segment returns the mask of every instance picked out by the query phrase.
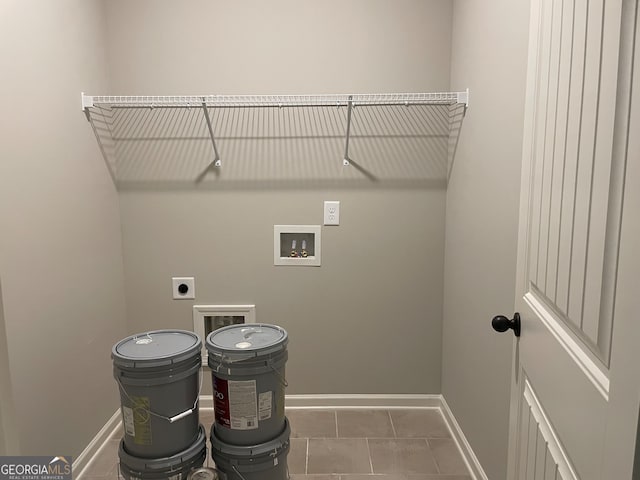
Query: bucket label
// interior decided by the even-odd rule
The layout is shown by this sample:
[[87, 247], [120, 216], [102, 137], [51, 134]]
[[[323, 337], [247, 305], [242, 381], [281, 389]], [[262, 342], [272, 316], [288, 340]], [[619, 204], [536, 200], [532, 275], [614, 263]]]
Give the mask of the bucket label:
[[126, 435], [135, 436], [135, 429], [134, 422], [133, 411], [130, 407], [122, 406], [123, 419], [124, 427]]
[[267, 420], [267, 419], [271, 418], [272, 414], [272, 405], [273, 391], [266, 391], [268, 392], [263, 392], [259, 394], [258, 405], [259, 403], [259, 421]]
[[123, 406], [123, 417], [125, 428], [125, 433], [133, 438], [134, 444], [141, 445], [152, 445], [152, 438], [150, 420], [150, 402], [149, 397], [145, 397], [131, 396], [130, 399], [132, 403], [131, 407], [127, 407]]
[[249, 430], [258, 428], [257, 403], [257, 391], [255, 379], [248, 381], [228, 381], [229, 400], [230, 412], [231, 428], [239, 430]]
[[235, 430], [250, 430], [258, 428], [258, 400], [255, 380], [245, 381], [236, 381], [220, 379], [214, 376], [215, 411], [216, 421], [219, 425]]
[[231, 428], [228, 393], [228, 381], [214, 376], [213, 377], [214, 399], [215, 421], [220, 425], [229, 428]]

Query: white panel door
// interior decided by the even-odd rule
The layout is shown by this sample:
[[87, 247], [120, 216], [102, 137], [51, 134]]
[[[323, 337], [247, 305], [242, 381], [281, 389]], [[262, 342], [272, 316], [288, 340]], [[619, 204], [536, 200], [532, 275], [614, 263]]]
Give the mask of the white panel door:
[[[638, 113], [638, 88], [632, 89], [634, 52], [638, 2], [621, 0], [532, 0], [524, 141], [517, 279], [516, 308], [521, 317], [521, 336], [515, 340], [509, 462], [509, 478], [521, 480], [573, 479], [590, 480], [630, 480], [639, 404], [638, 369], [640, 362], [640, 322], [621, 316], [635, 294], [640, 309], [640, 282], [626, 270], [640, 256], [640, 235], [638, 231], [638, 149], [631, 139], [640, 134], [634, 115]], [[633, 335], [638, 346], [634, 350], [628, 336]]]

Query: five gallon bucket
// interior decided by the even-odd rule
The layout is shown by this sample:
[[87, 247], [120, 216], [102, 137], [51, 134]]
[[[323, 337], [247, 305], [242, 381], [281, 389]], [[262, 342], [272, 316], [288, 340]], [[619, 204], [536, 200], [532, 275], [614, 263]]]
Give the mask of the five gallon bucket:
[[186, 480], [191, 472], [202, 467], [206, 459], [206, 432], [204, 426], [200, 425], [198, 429], [198, 435], [196, 441], [189, 447], [185, 450], [169, 457], [153, 459], [142, 458], [134, 456], [127, 452], [126, 446], [124, 440], [120, 443], [119, 452], [121, 474], [127, 480]]
[[125, 433], [123, 443], [124, 451], [129, 455], [151, 459], [165, 458], [186, 450], [194, 444], [199, 434], [198, 404], [199, 390], [199, 372], [201, 365], [201, 340], [195, 333], [181, 330], [158, 330], [135, 335], [122, 340], [113, 347], [114, 376], [120, 388], [122, 414]]
[[290, 427], [288, 422], [285, 418], [285, 427], [281, 434], [272, 440], [262, 444], [246, 446], [231, 445], [220, 440], [217, 436], [218, 429], [212, 428], [211, 433], [211, 453], [221, 480], [285, 480], [289, 478], [287, 468], [287, 457], [290, 447], [289, 437], [290, 433]]
[[208, 363], [211, 368], [214, 392], [215, 421], [214, 425], [216, 437], [222, 442], [238, 446], [262, 444], [280, 436], [285, 428], [284, 403], [286, 382], [285, 377], [285, 366], [288, 356], [286, 348], [288, 337], [286, 331], [279, 326], [264, 324], [240, 324], [222, 328], [214, 331], [206, 338], [206, 346], [208, 353]]

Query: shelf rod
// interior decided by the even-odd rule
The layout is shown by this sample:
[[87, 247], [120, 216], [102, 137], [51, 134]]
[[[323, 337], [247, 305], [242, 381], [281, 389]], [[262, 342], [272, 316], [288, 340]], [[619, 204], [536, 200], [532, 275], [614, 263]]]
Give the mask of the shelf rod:
[[353, 105], [352, 96], [350, 96], [348, 102], [347, 121], [346, 136], [345, 147], [345, 151], [343, 161], [343, 166], [349, 166], [350, 164], [349, 153], [349, 149], [350, 131], [352, 111]]
[[204, 114], [208, 128], [214, 152], [214, 160], [213, 164], [216, 168], [221, 166], [221, 162], [215, 139], [207, 105], [205, 101], [203, 101], [202, 104]]

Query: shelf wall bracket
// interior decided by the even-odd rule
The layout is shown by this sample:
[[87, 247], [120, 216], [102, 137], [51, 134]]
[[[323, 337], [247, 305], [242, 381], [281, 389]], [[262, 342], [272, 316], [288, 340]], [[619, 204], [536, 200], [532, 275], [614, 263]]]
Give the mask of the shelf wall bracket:
[[81, 101], [82, 111], [84, 112], [86, 117], [89, 122], [90, 120], [90, 115], [89, 108], [94, 107], [93, 96], [88, 96], [83, 93], [85, 92], [81, 92]]
[[349, 95], [348, 100], [347, 121], [346, 134], [345, 145], [345, 149], [343, 161], [343, 166], [349, 166], [351, 163], [349, 156], [349, 149], [350, 133], [351, 121], [353, 105], [353, 97]]
[[216, 168], [221, 166], [221, 161], [217, 147], [209, 114], [206, 102], [202, 101], [202, 106], [205, 118], [209, 132], [211, 140], [214, 153], [214, 159], [213, 164]]
[[463, 103], [465, 106], [465, 111], [469, 106], [469, 89], [468, 87], [465, 91], [461, 92], [457, 92], [457, 103]]
[[84, 92], [81, 92], [81, 100], [82, 110], [85, 111], [89, 108], [90, 108], [94, 106], [93, 96], [85, 95]]

